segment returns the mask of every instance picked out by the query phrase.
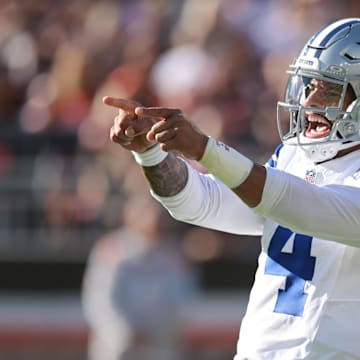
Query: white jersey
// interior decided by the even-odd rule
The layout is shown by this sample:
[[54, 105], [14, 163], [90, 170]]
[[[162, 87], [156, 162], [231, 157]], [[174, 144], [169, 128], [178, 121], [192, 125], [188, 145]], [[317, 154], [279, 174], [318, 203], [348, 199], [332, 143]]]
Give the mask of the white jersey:
[[235, 360], [293, 359], [360, 359], [360, 154], [360, 150], [316, 166], [304, 157], [302, 150], [294, 146], [280, 146], [268, 164], [265, 186], [261, 202], [256, 208], [250, 209], [230, 190], [213, 176], [200, 174], [190, 167], [188, 183], [182, 192], [173, 197], [161, 198], [153, 194], [170, 212], [177, 219], [202, 226], [232, 233], [262, 235], [262, 249], [259, 259], [259, 263], [246, 314], [242, 322]]

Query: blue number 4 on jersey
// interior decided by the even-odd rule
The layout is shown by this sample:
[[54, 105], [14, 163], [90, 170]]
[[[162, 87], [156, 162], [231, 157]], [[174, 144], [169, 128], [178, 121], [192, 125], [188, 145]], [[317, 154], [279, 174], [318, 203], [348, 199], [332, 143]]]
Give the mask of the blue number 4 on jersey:
[[[285, 289], [278, 289], [278, 295], [275, 307], [274, 312], [287, 314], [297, 316], [302, 316], [307, 296], [308, 296], [304, 291], [306, 281], [312, 280], [314, 274], [316, 258], [311, 255], [312, 237], [301, 234], [295, 234], [289, 229], [279, 226], [274, 233], [269, 245], [268, 252], [268, 256], [265, 267], [265, 274], [280, 276], [286, 277]], [[290, 239], [293, 234], [294, 236], [293, 250], [292, 253], [283, 252], [284, 246]]]

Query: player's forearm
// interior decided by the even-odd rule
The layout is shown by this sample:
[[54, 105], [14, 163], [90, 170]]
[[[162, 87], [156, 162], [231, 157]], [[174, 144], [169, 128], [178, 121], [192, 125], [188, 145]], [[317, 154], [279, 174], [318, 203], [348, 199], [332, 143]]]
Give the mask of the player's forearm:
[[173, 153], [169, 153], [167, 157], [157, 165], [148, 167], [142, 167], [145, 177], [149, 184], [151, 188], [157, 195], [165, 197], [173, 196], [180, 192], [185, 186], [187, 182], [188, 178], [188, 170], [186, 164], [175, 156]]
[[167, 208], [170, 214], [177, 220], [207, 228], [238, 234], [258, 235], [262, 234], [263, 218], [256, 215], [251, 209], [238, 199], [237, 195], [226, 186], [226, 185], [209, 174], [204, 174], [200, 173], [186, 162], [182, 161], [186, 165], [188, 174], [185, 187], [174, 196], [160, 197], [152, 191], [152, 195]]
[[236, 188], [232, 189], [239, 198], [247, 205], [252, 208], [258, 205], [261, 202], [265, 182], [266, 180], [266, 170], [264, 166], [255, 163], [248, 177], [244, 181], [243, 183]]
[[260, 203], [266, 178], [266, 174], [265, 167], [255, 163], [240, 153], [229, 146], [221, 142], [211, 138], [209, 138], [202, 156], [199, 161], [211, 173], [225, 184], [246, 204], [250, 207], [255, 207]]

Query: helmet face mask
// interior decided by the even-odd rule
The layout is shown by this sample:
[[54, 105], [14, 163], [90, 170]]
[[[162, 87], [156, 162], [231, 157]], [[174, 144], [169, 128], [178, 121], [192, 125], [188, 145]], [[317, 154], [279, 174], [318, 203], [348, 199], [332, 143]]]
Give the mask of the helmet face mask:
[[341, 150], [360, 143], [360, 55], [360, 19], [345, 19], [330, 25], [311, 38], [294, 64], [290, 65], [288, 81], [283, 101], [279, 101], [277, 107], [277, 121], [279, 133], [283, 143], [300, 146], [308, 157], [315, 162], [321, 162], [332, 158]]
[[[306, 76], [292, 75], [289, 80], [284, 102], [278, 102], [278, 110], [277, 114], [280, 134], [283, 141], [289, 141], [291, 138], [296, 137], [299, 145], [306, 146], [316, 143], [320, 144], [324, 142], [340, 142], [349, 140], [349, 139], [356, 129], [357, 119], [353, 120], [350, 105], [346, 95], [347, 86], [342, 82], [322, 78], [316, 79], [315, 77], [311, 78]], [[317, 88], [316, 93], [316, 103], [312, 106], [306, 104], [307, 99], [310, 99], [312, 88], [316, 83], [321, 84], [321, 88]], [[317, 126], [310, 126], [310, 114], [316, 114], [318, 119]], [[318, 136], [315, 128], [323, 130]]]

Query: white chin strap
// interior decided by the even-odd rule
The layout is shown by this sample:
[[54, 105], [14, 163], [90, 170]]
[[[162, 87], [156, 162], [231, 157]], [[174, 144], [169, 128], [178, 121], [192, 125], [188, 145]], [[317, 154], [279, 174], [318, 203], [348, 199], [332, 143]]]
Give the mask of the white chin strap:
[[[360, 141], [351, 141], [345, 144], [340, 142], [326, 143], [319, 143], [312, 145], [300, 145], [300, 147], [304, 152], [306, 157], [313, 162], [317, 163], [329, 160], [335, 157], [340, 150], [346, 149], [354, 146], [360, 144]], [[307, 143], [309, 140], [307, 137]]]

